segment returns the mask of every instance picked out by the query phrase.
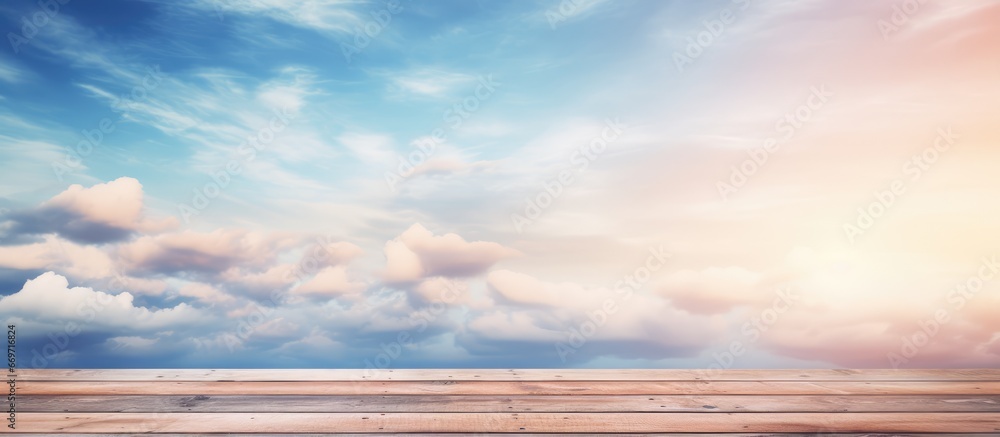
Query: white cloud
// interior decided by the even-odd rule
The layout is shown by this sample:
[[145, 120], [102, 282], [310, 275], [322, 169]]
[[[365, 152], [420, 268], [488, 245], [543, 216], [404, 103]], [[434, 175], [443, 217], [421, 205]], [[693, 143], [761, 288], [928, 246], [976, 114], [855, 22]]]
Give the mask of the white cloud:
[[358, 2], [351, 0], [317, 0], [306, 2], [289, 2], [281, 0], [261, 0], [239, 1], [199, 0], [187, 4], [206, 10], [214, 10], [222, 14], [223, 18], [228, 14], [235, 14], [272, 19], [298, 27], [327, 32], [351, 32], [354, 26], [360, 22], [360, 17], [350, 8]]
[[381, 73], [391, 82], [389, 91], [396, 93], [433, 97], [440, 97], [448, 94], [458, 87], [475, 81], [475, 76], [430, 68], [421, 68], [408, 71], [385, 72]]
[[337, 137], [337, 140], [351, 151], [357, 158], [366, 163], [387, 166], [392, 164], [395, 156], [391, 148], [392, 141], [390, 137], [385, 135], [352, 133], [348, 133]]
[[112, 329], [128, 329], [151, 330], [194, 324], [205, 316], [199, 311], [183, 303], [171, 308], [155, 309], [134, 306], [132, 293], [124, 292], [114, 295], [84, 287], [70, 287], [66, 278], [53, 272], [47, 272], [31, 280], [28, 280], [19, 292], [0, 298], [0, 313], [7, 317], [13, 317], [45, 324], [64, 324], [71, 321], [79, 323], [84, 329], [95, 326]]
[[153, 338], [146, 338], [138, 336], [120, 336], [110, 338], [105, 342], [113, 349], [119, 349], [123, 348], [132, 349], [148, 349], [157, 343], [159, 339]]
[[23, 71], [6, 62], [1, 56], [0, 58], [0, 81], [4, 81], [10, 83], [18, 83], [24, 81], [24, 75]]

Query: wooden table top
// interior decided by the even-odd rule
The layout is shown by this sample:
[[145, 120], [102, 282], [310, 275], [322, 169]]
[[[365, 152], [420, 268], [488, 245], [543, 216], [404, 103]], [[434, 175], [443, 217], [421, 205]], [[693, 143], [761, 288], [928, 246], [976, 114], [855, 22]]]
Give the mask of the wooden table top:
[[7, 433], [74, 434], [120, 434], [155, 433], [175, 435], [217, 433], [413, 435], [511, 433], [522, 434], [616, 434], [633, 435], [703, 433], [743, 435], [840, 433], [905, 435], [930, 433], [1000, 435], [1000, 369], [922, 370], [737, 370], [435, 369], [362, 370], [358, 369], [100, 369], [26, 369], [16, 372], [16, 429], [4, 428]]

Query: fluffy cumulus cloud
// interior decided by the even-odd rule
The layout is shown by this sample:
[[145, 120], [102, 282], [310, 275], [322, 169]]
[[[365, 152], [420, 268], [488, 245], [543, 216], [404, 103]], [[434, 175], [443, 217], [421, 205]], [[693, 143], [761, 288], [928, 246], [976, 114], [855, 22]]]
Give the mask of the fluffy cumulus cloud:
[[314, 243], [311, 249], [304, 252], [297, 265], [302, 269], [314, 271], [325, 266], [332, 266], [346, 264], [363, 254], [364, 252], [360, 247], [352, 243], [343, 241], [337, 241], [329, 239], [318, 239]]
[[718, 314], [728, 312], [741, 305], [756, 304], [767, 301], [774, 294], [774, 289], [781, 284], [773, 278], [769, 281], [761, 274], [743, 268], [731, 266], [722, 268], [712, 267], [698, 271], [690, 270], [679, 270], [665, 275], [655, 286], [656, 292], [667, 298], [678, 308], [694, 314]]
[[470, 305], [475, 305], [471, 300], [470, 288], [468, 282], [456, 279], [441, 277], [435, 277], [427, 279], [412, 287], [412, 291], [411, 295], [418, 301]]
[[164, 292], [168, 286], [162, 279], [137, 277], [123, 273], [122, 267], [105, 248], [79, 244], [62, 239], [55, 235], [46, 235], [41, 242], [7, 246], [0, 246], [0, 268], [27, 271], [40, 271], [56, 269], [67, 277], [90, 283], [104, 283], [115, 280], [127, 282], [129, 291], [143, 295], [158, 295]]
[[186, 231], [155, 236], [145, 236], [118, 248], [118, 253], [125, 265], [131, 270], [169, 274], [183, 272], [220, 273], [228, 269], [243, 265], [255, 267], [265, 266], [274, 260], [277, 252], [288, 248], [298, 241], [285, 235], [272, 235], [233, 229], [221, 229], [206, 233]]
[[653, 294], [639, 293], [631, 288], [612, 289], [601, 286], [586, 286], [572, 282], [550, 283], [525, 274], [504, 270], [494, 270], [487, 278], [489, 290], [497, 297], [495, 306], [475, 312], [458, 340], [465, 348], [480, 353], [511, 348], [526, 348], [548, 366], [574, 366], [602, 356], [632, 359], [693, 358], [722, 333], [718, 324], [705, 317], [690, 314], [671, 306], [669, 302]]
[[52, 272], [48, 272], [26, 282], [21, 290], [0, 299], [0, 313], [6, 318], [23, 324], [27, 323], [45, 325], [63, 322], [75, 322], [81, 325], [95, 326], [105, 330], [135, 330], [148, 331], [189, 325], [198, 322], [203, 315], [200, 311], [182, 303], [171, 308], [152, 309], [134, 305], [134, 296], [126, 291], [114, 294], [85, 287], [70, 287], [67, 278]]
[[414, 282], [431, 276], [465, 277], [481, 274], [493, 265], [503, 259], [517, 256], [519, 252], [494, 242], [480, 241], [468, 242], [460, 236], [452, 233], [436, 236], [420, 224], [414, 224], [397, 238], [386, 243], [384, 250], [387, 260], [385, 279], [390, 282]]
[[365, 288], [365, 283], [350, 279], [346, 266], [325, 267], [307, 282], [295, 288], [292, 292], [297, 294], [309, 296], [328, 297], [358, 293]]
[[234, 298], [223, 291], [209, 284], [201, 283], [188, 283], [178, 288], [178, 295], [185, 297], [190, 297], [207, 304], [226, 303], [234, 301]]
[[13, 269], [24, 270], [58, 268], [75, 276], [81, 276], [89, 278], [95, 278], [105, 277], [111, 274], [114, 267], [113, 261], [106, 252], [96, 247], [76, 244], [51, 235], [45, 237], [43, 241], [29, 244], [6, 246], [0, 246], [0, 266]]
[[72, 241], [83, 243], [101, 243], [125, 240], [137, 232], [156, 232], [176, 226], [176, 219], [170, 218], [159, 220], [152, 220], [144, 216], [142, 187], [138, 180], [126, 176], [116, 180], [86, 188], [81, 185], [74, 185], [32, 210], [12, 213], [9, 218], [16, 223], [9, 232], [24, 234], [43, 234], [54, 233]]
[[[934, 307], [916, 299], [905, 303], [883, 290], [911, 289], [923, 283], [944, 283], [947, 272], [891, 279], [875, 273], [930, 261], [891, 254], [839, 254], [808, 247], [794, 247], [778, 263], [765, 268], [701, 265], [692, 258], [648, 273], [648, 282], [637, 284], [635, 276], [611, 285], [574, 280], [550, 281], [516, 267], [496, 267], [502, 260], [519, 261], [522, 252], [493, 241], [471, 241], [455, 233], [436, 235], [418, 223], [383, 242], [383, 251], [369, 256], [357, 243], [293, 232], [268, 232], [232, 229], [168, 231], [141, 227], [141, 197], [131, 190], [139, 185], [121, 179], [89, 188], [70, 188], [42, 204], [35, 212], [57, 207], [93, 222], [135, 233], [124, 241], [77, 242], [61, 231], [45, 233], [38, 241], [0, 247], [0, 266], [10, 271], [33, 272], [21, 288], [0, 299], [0, 316], [33, 332], [26, 341], [40, 363], [83, 363], [84, 356], [73, 347], [61, 348], [63, 335], [99, 354], [139, 360], [172, 356], [181, 363], [207, 359], [225, 362], [265, 351], [277, 357], [270, 365], [299, 365], [325, 359], [313, 348], [323, 348], [361, 359], [341, 361], [342, 365], [358, 366], [380, 354], [379, 344], [390, 344], [404, 334], [424, 346], [409, 350], [399, 362], [414, 365], [433, 363], [444, 350], [469, 363], [521, 363], [527, 353], [538, 366], [576, 366], [613, 360], [680, 363], [698, 368], [711, 364], [711, 349], [742, 338], [753, 353], [852, 367], [883, 367], [891, 365], [987, 365], [998, 357], [1000, 329], [986, 308], [997, 304], [995, 295], [953, 295], [950, 300], [964, 299], [962, 307], [947, 308], [947, 321], [934, 320]], [[107, 215], [102, 208], [115, 203], [85, 202], [94, 192], [123, 193], [122, 217]], [[983, 289], [992, 290], [991, 275], [1000, 276], [995, 258], [985, 258], [978, 270]], [[916, 347], [914, 336], [936, 323], [932, 344]]]
[[532, 276], [507, 270], [495, 270], [488, 275], [487, 282], [491, 290], [495, 291], [497, 295], [514, 304], [522, 304], [539, 305], [551, 307], [556, 307], [573, 302], [579, 302], [593, 295], [578, 285], [571, 283], [551, 284], [543, 282]]

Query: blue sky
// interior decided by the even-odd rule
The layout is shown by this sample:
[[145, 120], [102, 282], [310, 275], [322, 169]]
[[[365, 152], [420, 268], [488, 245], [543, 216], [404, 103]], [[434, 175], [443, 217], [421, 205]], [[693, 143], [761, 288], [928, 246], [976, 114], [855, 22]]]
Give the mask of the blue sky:
[[[980, 365], [998, 362], [1000, 326], [976, 312], [997, 302], [997, 287], [984, 276], [984, 294], [951, 295], [953, 285], [990, 270], [998, 241], [987, 225], [999, 209], [987, 188], [997, 181], [987, 163], [996, 157], [996, 58], [989, 55], [997, 6], [989, 2], [943, 2], [900, 13], [894, 1], [846, 4], [829, 1], [340, 1], [283, 2], [278, 0], [52, 1], [49, 12], [39, 2], [17, 1], [0, 5], [0, 25], [8, 43], [0, 54], [0, 314], [19, 327], [21, 361], [37, 367], [366, 367], [382, 359], [378, 367], [885, 367], [891, 365]], [[905, 343], [941, 308], [960, 320], [912, 355]], [[873, 201], [890, 211], [866, 222]], [[888, 201], [882, 193], [906, 182]], [[929, 165], [906, 164], [920, 154]]]

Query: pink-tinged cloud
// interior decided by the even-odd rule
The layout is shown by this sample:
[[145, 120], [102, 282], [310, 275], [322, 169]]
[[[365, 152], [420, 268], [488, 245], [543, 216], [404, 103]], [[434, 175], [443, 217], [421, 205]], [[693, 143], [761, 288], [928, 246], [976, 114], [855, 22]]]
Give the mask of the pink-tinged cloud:
[[118, 254], [122, 262], [131, 270], [156, 273], [176, 273], [181, 272], [220, 273], [232, 268], [242, 266], [252, 268], [260, 268], [272, 265], [278, 253], [298, 245], [298, 239], [284, 234], [266, 234], [235, 229], [221, 229], [208, 233], [189, 231], [143, 237], [119, 247]]
[[721, 336], [722, 326], [711, 318], [687, 313], [672, 306], [667, 300], [653, 294], [621, 293], [606, 287], [584, 285], [571, 282], [554, 283], [543, 281], [526, 274], [504, 270], [494, 270], [487, 277], [488, 288], [498, 297], [494, 306], [475, 311], [459, 338], [459, 344], [476, 354], [496, 349], [519, 349], [567, 365], [571, 362], [583, 362], [599, 356], [656, 359], [684, 356], [690, 357]]
[[181, 286], [178, 290], [178, 295], [196, 299], [201, 302], [208, 304], [221, 304], [233, 302], [235, 298], [221, 290], [209, 284], [195, 282]]
[[653, 289], [656, 293], [670, 300], [675, 307], [693, 314], [709, 315], [726, 313], [742, 305], [756, 305], [767, 301], [773, 297], [773, 284], [766, 280], [764, 275], [739, 267], [711, 267], [699, 271], [687, 269], [668, 273]]
[[315, 270], [319, 268], [344, 264], [356, 258], [365, 252], [360, 247], [352, 243], [341, 241], [320, 240], [312, 248], [305, 251], [302, 256], [299, 262], [299, 266], [306, 270]]
[[478, 241], [468, 242], [458, 235], [452, 233], [436, 236], [419, 224], [414, 224], [397, 238], [386, 243], [385, 250], [387, 261], [384, 278], [387, 282], [394, 283], [416, 282], [424, 278], [436, 276], [459, 277], [467, 277], [481, 274], [498, 262], [503, 259], [519, 255], [518, 251], [503, 246], [494, 242]]
[[295, 266], [288, 264], [280, 264], [262, 267], [254, 266], [244, 266], [241, 262], [239, 267], [232, 267], [220, 273], [216, 278], [230, 294], [258, 299], [266, 299], [283, 292], [295, 282]]
[[156, 233], [177, 227], [177, 219], [170, 217], [160, 220], [149, 219], [144, 214], [143, 193], [142, 186], [135, 178], [123, 177], [110, 182], [98, 184], [88, 188], [75, 184], [42, 204], [34, 210], [12, 214], [15, 224], [13, 231], [26, 234], [37, 234], [56, 233], [70, 240], [86, 243], [103, 243], [125, 240], [135, 233]]
[[544, 282], [532, 276], [507, 270], [496, 270], [490, 272], [487, 277], [487, 283], [490, 289], [507, 301], [514, 304], [535, 305], [554, 307], [566, 306], [573, 302], [577, 302], [588, 298], [588, 292], [582, 286], [571, 283], [565, 283], [555, 284]]
[[258, 298], [270, 298], [288, 291], [297, 281], [300, 285], [290, 290], [292, 294], [317, 298], [354, 294], [364, 289], [365, 283], [346, 279], [346, 269], [348, 264], [362, 254], [363, 250], [355, 244], [341, 241], [319, 240], [304, 251], [296, 264], [280, 264], [271, 266], [261, 271], [239, 267], [232, 267], [219, 276], [227, 285], [231, 292]]
[[471, 304], [469, 292], [469, 284], [465, 281], [442, 277], [433, 277], [424, 280], [412, 288], [411, 296], [414, 296], [423, 302], [438, 303], [458, 305], [466, 305]]
[[42, 242], [9, 246], [0, 246], [0, 267], [19, 270], [56, 270], [71, 279], [91, 283], [109, 284], [113, 282], [133, 293], [147, 295], [159, 295], [165, 292], [167, 285], [164, 281], [157, 279], [142, 278], [125, 275], [120, 271], [116, 262], [104, 248], [87, 245], [82, 245], [62, 239], [55, 235], [46, 235]]
[[328, 267], [320, 271], [312, 278], [303, 284], [293, 289], [291, 293], [297, 295], [320, 298], [330, 298], [359, 293], [365, 289], [365, 284], [350, 277], [346, 266], [340, 265], [338, 266]]
[[[829, 363], [842, 367], [855, 368], [915, 368], [992, 367], [1000, 360], [996, 344], [1000, 334], [1000, 325], [995, 316], [987, 319], [977, 318], [971, 308], [959, 310], [946, 304], [926, 311], [892, 311], [885, 308], [867, 308], [858, 304], [853, 315], [842, 312], [814, 310], [800, 310], [786, 314], [770, 329], [760, 337], [762, 346], [772, 352], [783, 356]], [[983, 296], [974, 304], [978, 307], [995, 309], [1000, 302], [996, 296]]]

